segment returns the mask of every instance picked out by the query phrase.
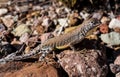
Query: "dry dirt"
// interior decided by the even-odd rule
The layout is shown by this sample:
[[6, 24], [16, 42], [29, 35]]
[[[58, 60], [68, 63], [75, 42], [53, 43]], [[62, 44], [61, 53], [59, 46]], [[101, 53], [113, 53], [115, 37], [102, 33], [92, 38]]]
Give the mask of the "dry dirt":
[[59, 64], [55, 62], [47, 62], [49, 63], [45, 62], [24, 62], [19, 61], [15, 62], [10, 62], [6, 64], [0, 65], [0, 77], [64, 77], [68, 76], [66, 74]]

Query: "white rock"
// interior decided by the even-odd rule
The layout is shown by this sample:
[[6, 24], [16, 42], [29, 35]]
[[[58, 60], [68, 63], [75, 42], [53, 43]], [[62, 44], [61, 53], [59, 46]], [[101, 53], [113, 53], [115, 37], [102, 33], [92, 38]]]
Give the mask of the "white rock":
[[42, 8], [39, 6], [33, 6], [33, 10], [40, 10]]
[[28, 11], [29, 7], [30, 6], [25, 5], [21, 7], [20, 6], [20, 11], [23, 12]]
[[115, 14], [114, 16], [113, 12], [109, 12], [108, 15], [111, 19], [115, 18]]
[[21, 43], [25, 43], [29, 38], [29, 34], [28, 33], [24, 33], [20, 38], [21, 39], [19, 39]]
[[42, 25], [48, 27], [49, 25], [49, 20], [51, 20], [47, 17], [43, 19], [43, 21]]
[[110, 23], [109, 24], [109, 28], [114, 28], [119, 27], [120, 29], [120, 20], [116, 19], [112, 19]]
[[10, 5], [12, 4], [12, 1], [8, 1], [7, 4]]
[[103, 42], [108, 44], [109, 45], [120, 45], [120, 33], [115, 32], [111, 32], [106, 34], [101, 34], [101, 36], [100, 37]]
[[60, 10], [60, 8], [56, 8], [56, 13], [59, 14]]
[[13, 16], [11, 15], [5, 15], [4, 18], [13, 18]]
[[65, 7], [65, 11], [68, 13], [70, 13], [71, 9]]
[[7, 13], [8, 11], [9, 10], [5, 8], [1, 8], [0, 11], [0, 16]]
[[16, 11], [20, 11], [20, 8], [17, 6], [14, 7]]
[[18, 11], [23, 12], [28, 11], [29, 6], [25, 5], [20, 7], [19, 6], [15, 6], [15, 10]]
[[68, 18], [61, 18], [59, 19], [58, 20], [59, 24], [63, 27], [67, 27], [68, 25]]
[[89, 15], [89, 13], [83, 11], [79, 13], [81, 14], [79, 15], [81, 15], [83, 19], [86, 19]]

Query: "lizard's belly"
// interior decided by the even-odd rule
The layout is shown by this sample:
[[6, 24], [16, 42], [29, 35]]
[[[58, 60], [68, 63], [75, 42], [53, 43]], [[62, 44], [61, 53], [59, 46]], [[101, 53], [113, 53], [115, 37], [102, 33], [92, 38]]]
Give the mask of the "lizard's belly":
[[69, 44], [65, 44], [67, 45], [57, 46], [55, 47], [58, 49], [64, 49], [69, 47], [71, 45]]

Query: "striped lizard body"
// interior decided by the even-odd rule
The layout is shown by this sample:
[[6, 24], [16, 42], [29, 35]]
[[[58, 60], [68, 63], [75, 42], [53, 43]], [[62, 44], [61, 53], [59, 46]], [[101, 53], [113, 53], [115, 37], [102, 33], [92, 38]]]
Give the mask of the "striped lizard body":
[[91, 18], [86, 20], [80, 25], [75, 29], [72, 31], [68, 33], [55, 37], [52, 38], [47, 40], [47, 41], [40, 45], [35, 48], [36, 49], [31, 50], [29, 54], [25, 54], [20, 56], [16, 56], [16, 54], [13, 54], [15, 53], [9, 55], [6, 57], [2, 59], [0, 59], [0, 63], [3, 62], [18, 60], [25, 59], [38, 54], [39, 53], [41, 53], [41, 55], [40, 59], [42, 59], [49, 53], [56, 48], [69, 47], [72, 45], [76, 44], [82, 41], [85, 37], [88, 32], [95, 27], [100, 24], [100, 19], [102, 16], [101, 12], [97, 14], [99, 15], [98, 16], [94, 16], [94, 13], [93, 16]]

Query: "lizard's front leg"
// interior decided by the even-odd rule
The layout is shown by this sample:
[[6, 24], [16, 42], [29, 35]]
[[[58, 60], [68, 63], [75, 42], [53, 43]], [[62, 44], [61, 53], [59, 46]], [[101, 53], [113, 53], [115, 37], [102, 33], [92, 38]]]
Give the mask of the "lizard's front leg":
[[46, 56], [52, 51], [52, 48], [50, 47], [46, 47], [48, 48], [41, 49], [41, 56], [39, 57], [39, 61], [43, 61]]
[[70, 45], [70, 49], [71, 48], [74, 53], [76, 50], [74, 46], [75, 45]]

